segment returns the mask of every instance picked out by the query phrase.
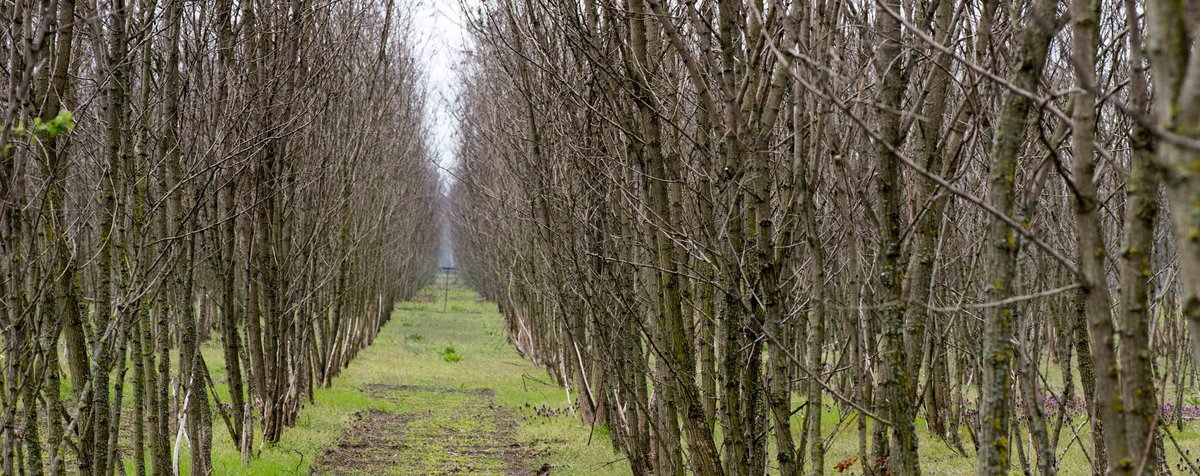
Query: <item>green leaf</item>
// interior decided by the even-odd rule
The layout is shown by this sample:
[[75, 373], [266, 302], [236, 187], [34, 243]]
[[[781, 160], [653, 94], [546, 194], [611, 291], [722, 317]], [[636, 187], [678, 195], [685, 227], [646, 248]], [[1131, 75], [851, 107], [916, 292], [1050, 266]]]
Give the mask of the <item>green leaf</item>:
[[35, 134], [42, 138], [53, 138], [59, 135], [72, 131], [75, 126], [73, 115], [69, 110], [63, 109], [50, 121], [43, 123], [40, 119], [35, 119], [34, 126]]

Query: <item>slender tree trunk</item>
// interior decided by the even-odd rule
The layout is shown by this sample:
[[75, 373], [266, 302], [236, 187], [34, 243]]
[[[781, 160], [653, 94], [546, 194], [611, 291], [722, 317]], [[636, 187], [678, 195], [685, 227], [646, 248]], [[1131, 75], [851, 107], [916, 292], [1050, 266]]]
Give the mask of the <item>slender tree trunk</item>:
[[[1093, 162], [1096, 121], [1095, 95], [1092, 91], [1094, 81], [1098, 32], [1099, 2], [1094, 0], [1076, 0], [1071, 3], [1073, 56], [1076, 63], [1076, 77], [1082, 88], [1075, 95], [1072, 141], [1074, 161], [1072, 178], [1078, 231], [1079, 268], [1089, 337], [1094, 363], [1099, 371], [1096, 376], [1096, 386], [1101, 389], [1120, 389], [1120, 374], [1115, 349], [1115, 334], [1113, 326], [1108, 282], [1105, 272], [1107, 256], [1099, 214], [1099, 203], [1093, 177], [1095, 169]], [[1104, 439], [1110, 472], [1126, 474], [1133, 470], [1125, 438], [1124, 405], [1119, 391], [1112, 391], [1110, 397], [1104, 396], [1098, 399], [1093, 421], [1100, 420], [1104, 427]]]
[[[905, 298], [903, 294], [902, 227], [900, 212], [904, 195], [899, 159], [894, 156], [901, 143], [901, 119], [899, 113], [904, 90], [904, 70], [907, 66], [901, 52], [901, 21], [886, 11], [877, 11], [875, 28], [879, 43], [874, 60], [874, 68], [880, 79], [879, 96], [874, 113], [880, 124], [877, 153], [881, 162], [877, 185], [882, 201], [882, 219], [880, 237], [882, 264], [881, 285], [886, 303], [882, 312], [883, 342], [880, 357], [883, 366], [880, 384], [886, 404], [886, 414], [891, 423], [891, 453], [888, 457], [888, 466], [896, 474], [919, 474], [918, 442], [915, 429], [914, 405], [910, 396], [915, 394], [915, 376], [910, 368], [905, 345]], [[883, 2], [880, 7], [898, 15], [901, 9], [899, 0]]]
[[[1007, 475], [1011, 466], [1009, 432], [1013, 402], [1011, 374], [1015, 354], [1013, 345], [1016, 304], [992, 306], [987, 309], [985, 320], [979, 448], [979, 475]], [[990, 152], [991, 165], [988, 193], [990, 205], [1008, 216], [1015, 216], [1015, 192], [1017, 163], [1023, 144], [1032, 104], [1029, 99], [1008, 91], [1004, 97]], [[1057, 4], [1056, 0], [1037, 0], [1019, 37], [1019, 51], [1008, 81], [1026, 90], [1033, 89], [1041, 76], [1046, 60], [1048, 46], [1055, 30], [1045, 22], [1052, 17]], [[1018, 244], [1016, 230], [998, 219], [992, 219], [987, 239], [993, 248], [988, 263], [990, 285], [986, 294], [989, 300], [998, 301], [1015, 296]]]
[[[1153, 303], [1149, 286], [1153, 271], [1151, 257], [1155, 240], [1154, 233], [1159, 211], [1157, 197], [1160, 184], [1154, 157], [1154, 146], [1152, 134], [1143, 124], [1135, 123], [1130, 137], [1131, 147], [1130, 176], [1126, 186], [1127, 197], [1125, 224], [1125, 245], [1121, 259], [1120, 360], [1123, 371], [1122, 396], [1126, 411], [1126, 438], [1135, 474], [1154, 474], [1162, 456], [1155, 430], [1159, 413], [1155, 383], [1155, 354], [1150, 345], [1150, 330], [1153, 317]], [[1141, 36], [1134, 1], [1126, 0], [1124, 4], [1128, 30], [1126, 34], [1131, 68], [1129, 89], [1133, 107], [1138, 111], [1149, 111], [1149, 93], [1142, 54]]]

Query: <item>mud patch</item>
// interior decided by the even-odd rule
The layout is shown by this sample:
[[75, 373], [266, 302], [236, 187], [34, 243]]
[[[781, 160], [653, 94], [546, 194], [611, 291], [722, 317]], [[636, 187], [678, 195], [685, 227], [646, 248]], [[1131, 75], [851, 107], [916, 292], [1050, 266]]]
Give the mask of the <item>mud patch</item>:
[[398, 401], [402, 392], [424, 392], [450, 394], [471, 394], [490, 398], [495, 395], [495, 391], [491, 389], [460, 389], [444, 387], [403, 385], [367, 384], [361, 388], [369, 397]]
[[508, 475], [533, 475], [541, 465], [536, 460], [542, 451], [524, 447], [516, 439], [517, 420], [513, 411], [494, 402], [494, 391], [487, 389], [459, 389], [439, 387], [383, 385], [373, 384], [364, 387], [362, 391], [373, 398], [387, 400], [395, 405], [397, 411], [369, 410], [356, 413], [353, 420], [334, 446], [325, 450], [312, 467], [311, 474], [338, 474], [453, 475], [465, 474]]

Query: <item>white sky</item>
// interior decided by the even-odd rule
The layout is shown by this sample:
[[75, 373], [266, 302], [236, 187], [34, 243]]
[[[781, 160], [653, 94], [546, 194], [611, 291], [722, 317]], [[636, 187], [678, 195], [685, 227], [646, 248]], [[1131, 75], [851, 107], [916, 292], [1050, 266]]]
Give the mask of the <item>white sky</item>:
[[[409, 0], [413, 39], [418, 66], [424, 73], [428, 88], [425, 116], [425, 120], [431, 132], [430, 145], [446, 191], [455, 182], [450, 172], [457, 161], [457, 123], [453, 114], [457, 100], [459, 84], [457, 66], [464, 56], [463, 51], [467, 48], [468, 40], [460, 0]], [[444, 228], [439, 254], [439, 267], [453, 267], [457, 265], [453, 255], [449, 228]], [[477, 0], [461, 0], [470, 6]]]
[[[457, 125], [452, 113], [457, 96], [458, 82], [456, 67], [469, 40], [467, 36], [459, 0], [412, 0], [411, 10], [416, 59], [426, 76], [429, 95], [426, 106], [426, 120], [432, 133], [432, 149], [436, 155], [435, 159], [441, 168], [442, 179], [448, 184], [453, 181], [446, 169], [450, 169], [456, 161]], [[467, 0], [468, 4], [475, 3]]]

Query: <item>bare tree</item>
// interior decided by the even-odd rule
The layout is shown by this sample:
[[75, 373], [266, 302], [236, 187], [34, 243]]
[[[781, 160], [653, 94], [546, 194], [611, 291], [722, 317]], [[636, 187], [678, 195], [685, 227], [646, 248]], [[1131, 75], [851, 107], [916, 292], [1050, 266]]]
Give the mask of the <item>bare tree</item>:
[[[576, 2], [500, 2], [471, 13], [475, 47], [464, 70], [461, 159], [451, 197], [456, 248], [469, 281], [505, 313], [513, 345], [581, 396], [587, 418], [606, 423], [636, 474], [695, 472], [699, 474], [818, 473], [861, 463], [868, 473], [916, 474], [926, 442], [942, 438], [955, 450], [976, 457], [980, 474], [1056, 473], [1064, 460], [1086, 460], [1094, 472], [1163, 472], [1166, 427], [1155, 395], [1189, 391], [1176, 347], [1194, 321], [1189, 240], [1190, 175], [1182, 172], [1196, 149], [1187, 110], [1193, 33], [1179, 2], [1130, 2], [1121, 8], [1101, 2], [755, 2], [588, 1]], [[859, 455], [834, 461], [826, 451], [856, 425]], [[1157, 230], [1156, 212], [1176, 220], [1170, 239]], [[1155, 375], [1170, 375], [1171, 388], [1154, 387]], [[1119, 259], [1103, 251], [1124, 243]]]

